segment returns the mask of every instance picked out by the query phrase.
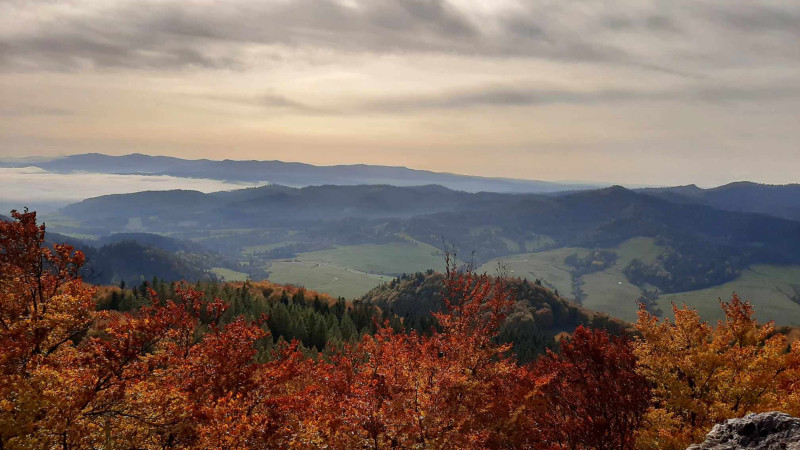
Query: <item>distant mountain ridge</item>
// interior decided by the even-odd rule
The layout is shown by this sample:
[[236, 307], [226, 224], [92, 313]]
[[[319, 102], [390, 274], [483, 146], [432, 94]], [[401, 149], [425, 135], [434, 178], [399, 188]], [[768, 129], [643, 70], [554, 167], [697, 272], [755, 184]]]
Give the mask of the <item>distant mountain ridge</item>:
[[62, 214], [88, 222], [93, 220], [99, 225], [108, 223], [111, 228], [123, 230], [130, 219], [141, 218], [143, 230], [148, 228], [162, 230], [165, 225], [171, 228], [203, 227], [214, 222], [214, 226], [253, 227], [260, 224], [304, 220], [359, 218], [403, 218], [449, 211], [482, 209], [498, 202], [506, 202], [518, 199], [517, 194], [471, 193], [451, 190], [437, 185], [402, 187], [387, 185], [368, 185], [346, 186], [329, 185], [298, 188], [274, 185], [206, 194], [197, 191], [181, 190], [143, 192], [100, 196], [69, 205], [61, 210]]
[[774, 185], [761, 184], [743, 181], [728, 184], [714, 188], [704, 189], [694, 185], [660, 188], [653, 188], [637, 189], [638, 192], [659, 197], [677, 203], [692, 203], [701, 204], [724, 210], [732, 211], [761, 213], [793, 220], [800, 220], [800, 184]]
[[410, 186], [436, 184], [456, 190], [472, 192], [546, 193], [594, 188], [598, 185], [548, 182], [543, 181], [472, 176], [412, 169], [404, 167], [359, 164], [351, 165], [318, 166], [295, 162], [248, 160], [212, 160], [206, 159], [192, 160], [163, 156], [151, 156], [136, 153], [122, 156], [113, 156], [96, 153], [89, 153], [49, 159], [17, 160], [0, 161], [0, 167], [19, 167], [34, 166], [55, 173], [87, 172], [132, 175], [166, 175], [178, 177], [211, 179], [232, 182], [264, 182], [295, 187], [322, 185], [388, 184], [398, 186]]

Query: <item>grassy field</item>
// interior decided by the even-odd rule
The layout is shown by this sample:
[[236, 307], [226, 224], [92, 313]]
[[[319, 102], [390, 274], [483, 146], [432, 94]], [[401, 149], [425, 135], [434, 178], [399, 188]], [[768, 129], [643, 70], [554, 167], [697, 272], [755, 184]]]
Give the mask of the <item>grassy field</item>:
[[[582, 288], [586, 296], [583, 304], [590, 309], [601, 311], [626, 320], [636, 320], [636, 301], [641, 295], [640, 288], [629, 283], [622, 270], [634, 257], [648, 262], [653, 261], [662, 251], [651, 238], [642, 237], [629, 240], [614, 248], [609, 249], [618, 253], [618, 260], [614, 265], [602, 271], [584, 275]], [[554, 250], [519, 255], [490, 262], [479, 268], [479, 270], [494, 274], [499, 260], [507, 266], [510, 275], [524, 277], [531, 281], [540, 278], [545, 286], [558, 290], [560, 294], [573, 299], [571, 267], [563, 262], [565, 258], [574, 253], [584, 256], [591, 250], [583, 248], [563, 248]]]
[[586, 297], [582, 304], [592, 310], [605, 312], [615, 317], [630, 321], [636, 321], [638, 307], [636, 302], [641, 295], [641, 290], [636, 286], [629, 283], [622, 271], [623, 266], [617, 265], [603, 271], [587, 274], [582, 277], [584, 283], [583, 288]]
[[624, 242], [618, 246], [610, 249], [616, 252], [618, 256], [616, 263], [603, 271], [587, 274], [582, 277], [583, 283], [583, 289], [586, 295], [583, 305], [590, 309], [604, 312], [624, 320], [635, 321], [638, 308], [636, 302], [641, 295], [641, 290], [636, 286], [628, 282], [623, 270], [632, 260], [637, 258], [645, 262], [652, 262], [664, 250], [656, 245], [653, 238], [637, 237]]
[[215, 267], [211, 268], [211, 272], [224, 279], [224, 281], [245, 281], [248, 277], [247, 273], [240, 272], [225, 268]]
[[800, 304], [790, 301], [790, 296], [795, 294], [794, 288], [800, 289], [800, 266], [779, 266], [755, 265], [744, 271], [738, 279], [722, 285], [690, 292], [662, 295], [658, 301], [660, 307], [671, 316], [671, 302], [681, 305], [685, 303], [697, 309], [703, 318], [710, 321], [716, 321], [722, 317], [722, 312], [719, 305], [718, 299], [729, 300], [734, 291], [743, 299], [749, 300], [754, 306], [756, 315], [759, 320], [775, 320], [777, 325], [800, 326]]
[[[640, 254], [643, 259], [654, 258], [657, 253], [654, 249], [655, 245], [652, 239], [637, 238], [624, 243], [619, 247], [611, 249], [618, 252], [619, 258], [616, 264], [603, 271], [584, 275], [582, 288], [586, 296], [583, 303], [587, 308], [608, 313], [614, 316], [627, 320], [635, 320], [637, 308], [636, 301], [641, 294], [640, 289], [628, 282], [621, 270], [635, 257]], [[574, 298], [571, 273], [572, 267], [564, 263], [565, 258], [574, 253], [583, 256], [589, 253], [590, 249], [578, 248], [562, 248], [553, 250], [514, 256], [493, 261], [481, 266], [478, 271], [496, 274], [498, 262], [502, 262], [508, 270], [509, 275], [522, 277], [532, 281], [539, 278], [546, 287], [558, 290], [561, 295], [570, 298]]]
[[618, 246], [610, 249], [616, 252], [618, 256], [617, 265], [626, 266], [634, 259], [639, 259], [646, 263], [651, 263], [655, 261], [658, 256], [662, 253], [664, 249], [656, 244], [655, 239], [647, 237], [637, 237], [628, 240], [622, 243]]
[[[686, 304], [696, 308], [705, 320], [716, 321], [723, 315], [717, 299], [729, 299], [734, 291], [754, 304], [758, 320], [774, 320], [779, 325], [800, 326], [800, 304], [793, 302], [789, 297], [800, 294], [800, 266], [781, 267], [777, 266], [757, 265], [745, 270], [737, 280], [707, 289], [675, 294], [663, 294], [657, 302], [666, 315], [671, 316], [671, 303]], [[652, 238], [639, 237], [628, 240], [616, 247], [608, 249], [617, 252], [618, 260], [614, 265], [602, 271], [584, 275], [582, 288], [586, 296], [583, 305], [590, 309], [604, 312], [625, 320], [635, 321], [637, 309], [636, 302], [642, 291], [636, 286], [628, 282], [622, 270], [635, 258], [651, 263], [663, 251]], [[573, 297], [570, 269], [564, 262], [564, 258], [572, 253], [585, 254], [589, 250], [576, 248], [564, 248], [555, 250], [515, 256], [490, 262], [478, 269], [495, 274], [498, 261], [504, 261], [511, 275], [524, 277], [530, 280], [540, 278], [546, 286], [558, 289], [562, 295]]]
[[384, 282], [391, 281], [394, 277], [367, 273], [356, 270], [326, 263], [306, 261], [272, 262], [267, 270], [270, 272], [269, 281], [284, 284], [292, 284], [302, 286], [338, 297], [344, 297], [350, 299], [359, 297], [374, 287]]
[[371, 244], [343, 246], [321, 251], [301, 253], [290, 261], [272, 261], [268, 268], [270, 281], [300, 285], [336, 296], [351, 298], [359, 297], [374, 287], [384, 282], [391, 281], [396, 275], [434, 269], [440, 271], [444, 269], [444, 257], [438, 249], [427, 244], [410, 241], [406, 243]]
[[429, 244], [408, 242], [410, 243], [371, 244], [344, 246], [339, 246], [333, 249], [298, 254], [296, 260], [303, 262], [320, 263], [353, 269], [370, 274], [389, 275], [418, 272], [433, 269], [440, 271], [444, 270], [444, 257], [440, 251]]
[[497, 274], [498, 263], [502, 263], [508, 271], [509, 276], [526, 278], [530, 281], [540, 279], [544, 285], [552, 289], [557, 289], [561, 295], [572, 297], [572, 281], [570, 272], [571, 268], [563, 262], [566, 257], [576, 252], [582, 255], [589, 251], [585, 249], [573, 248], [563, 248], [549, 251], [517, 255], [498, 259], [485, 264], [477, 269], [480, 273]]

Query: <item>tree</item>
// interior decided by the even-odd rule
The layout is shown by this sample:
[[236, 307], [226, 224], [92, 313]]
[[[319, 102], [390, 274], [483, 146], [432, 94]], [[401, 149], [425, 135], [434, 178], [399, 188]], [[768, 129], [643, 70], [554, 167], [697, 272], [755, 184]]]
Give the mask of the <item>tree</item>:
[[429, 335], [396, 332], [387, 324], [318, 368], [322, 373], [316, 377], [325, 380], [315, 394], [318, 414], [306, 437], [305, 445], [325, 444], [335, 448], [477, 448], [526, 446], [539, 442], [540, 435], [532, 425], [538, 406], [535, 394], [539, 381], [527, 368], [518, 366], [508, 354], [509, 346], [496, 344], [495, 337], [514, 298], [501, 280], [493, 280], [486, 276], [448, 266], [443, 296], [448, 310], [436, 314], [437, 328]]
[[636, 341], [634, 351], [639, 360], [639, 372], [649, 380], [653, 387], [654, 401], [646, 416], [647, 426], [640, 433], [640, 445], [646, 448], [685, 448], [689, 443], [701, 440], [715, 424], [729, 418], [740, 417], [748, 413], [782, 408], [797, 415], [800, 405], [789, 401], [797, 399], [797, 381], [800, 347], [795, 343], [788, 352], [786, 337], [775, 332], [772, 322], [761, 325], [753, 317], [753, 306], [734, 294], [730, 302], [720, 302], [726, 317], [714, 328], [702, 321], [696, 311], [687, 307], [679, 308], [673, 305], [674, 323], [668, 320], [660, 321], [641, 307], [636, 328], [642, 336]]
[[[143, 306], [133, 313], [94, 312], [93, 289], [82, 283], [78, 273], [84, 261], [83, 255], [64, 245], [45, 246], [45, 227], [36, 225], [35, 213], [12, 213], [14, 222], [0, 222], [0, 400], [0, 448], [116, 448], [134, 442], [145, 448], [197, 447], [224, 428], [228, 416], [221, 417], [215, 414], [246, 394], [259, 391], [260, 383], [271, 381], [270, 392], [282, 392], [288, 388], [274, 380], [289, 380], [295, 372], [282, 373], [288, 362], [300, 358], [295, 350], [285, 350], [280, 361], [254, 364], [255, 342], [266, 336], [259, 322], [248, 322], [240, 317], [223, 328], [218, 321], [228, 305], [218, 300], [203, 302], [203, 293], [186, 286], [177, 288], [175, 298], [162, 303], [155, 291], [149, 290], [152, 306]], [[200, 329], [200, 315], [208, 318], [208, 329]], [[260, 399], [248, 394], [250, 404]]]
[[51, 248], [44, 246], [45, 226], [36, 224], [36, 213], [26, 211], [22, 213], [12, 211], [13, 222], [0, 221], [0, 375], [0, 447], [16, 437], [36, 427], [37, 418], [46, 415], [49, 396], [60, 394], [44, 388], [50, 379], [60, 375], [50, 362], [58, 360], [70, 360], [72, 356], [67, 348], [86, 334], [93, 320], [92, 289], [81, 283], [78, 273], [84, 262], [83, 254], [66, 245], [56, 245]]
[[650, 392], [647, 380], [636, 372], [636, 358], [629, 338], [610, 336], [606, 330], [592, 330], [579, 326], [567, 342], [562, 342], [560, 354], [550, 351], [536, 363], [536, 372], [549, 381], [542, 388], [545, 414], [539, 424], [552, 444], [564, 448], [635, 449], [635, 432], [641, 424], [642, 416], [649, 406]]

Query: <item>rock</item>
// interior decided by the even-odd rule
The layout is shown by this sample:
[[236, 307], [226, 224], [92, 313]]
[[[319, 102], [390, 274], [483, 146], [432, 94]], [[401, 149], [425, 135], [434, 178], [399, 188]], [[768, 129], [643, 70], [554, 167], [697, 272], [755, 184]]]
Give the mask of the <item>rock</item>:
[[789, 450], [800, 450], [800, 420], [782, 412], [768, 412], [759, 414], [750, 414], [742, 418], [726, 420], [728, 421], [715, 425], [703, 443], [690, 446], [687, 450], [722, 450], [745, 449], [772, 450], [782, 449]]

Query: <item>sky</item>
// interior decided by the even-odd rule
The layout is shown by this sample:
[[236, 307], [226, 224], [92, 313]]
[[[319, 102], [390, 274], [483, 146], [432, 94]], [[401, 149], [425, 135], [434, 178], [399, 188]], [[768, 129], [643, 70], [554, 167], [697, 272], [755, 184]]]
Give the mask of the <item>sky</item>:
[[1, 0], [0, 5], [0, 157], [48, 156], [92, 152], [111, 154], [144, 153], [188, 158], [285, 160], [324, 165], [361, 163], [390, 165], [467, 174], [531, 179], [608, 182], [635, 185], [717, 185], [741, 179], [776, 184], [800, 181], [800, 4], [791, 0], [249, 0], [217, 2], [209, 0]]

